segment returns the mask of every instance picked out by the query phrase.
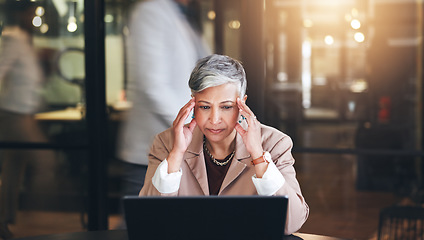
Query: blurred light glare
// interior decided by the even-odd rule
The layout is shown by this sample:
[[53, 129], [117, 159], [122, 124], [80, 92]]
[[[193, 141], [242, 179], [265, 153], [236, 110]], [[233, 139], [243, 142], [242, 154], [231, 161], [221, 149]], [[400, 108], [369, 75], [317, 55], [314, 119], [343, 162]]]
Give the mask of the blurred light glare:
[[302, 45], [302, 54], [303, 58], [307, 59], [311, 57], [312, 50], [311, 49], [311, 42], [308, 40], [306, 40]]
[[313, 25], [313, 21], [310, 19], [304, 19], [303, 23], [304, 27], [309, 28], [311, 28]]
[[312, 84], [311, 63], [311, 59], [312, 45], [311, 40], [307, 39], [302, 44], [302, 77], [301, 75], [302, 81], [302, 106], [305, 108], [310, 108], [311, 106], [311, 88]]
[[365, 38], [364, 34], [360, 32], [358, 32], [354, 34], [354, 37], [355, 41], [359, 42], [360, 43], [364, 42]]
[[209, 11], [207, 15], [208, 19], [213, 20], [216, 18], [216, 14], [215, 11], [211, 11], [213, 10]]
[[42, 24], [42, 20], [40, 16], [35, 16], [32, 21], [32, 24], [36, 27], [40, 27]]
[[126, 25], [123, 29], [123, 33], [125, 36], [129, 36], [130, 32], [128, 27]]
[[325, 44], [330, 45], [332, 45], [334, 42], [334, 38], [330, 35], [326, 35], [328, 36], [325, 36], [324, 40]]
[[70, 16], [68, 19], [68, 23], [72, 22], [75, 23], [76, 23], [76, 17], [74, 16]]
[[360, 28], [361, 26], [361, 22], [359, 20], [355, 19], [354, 18], [351, 22], [351, 27], [356, 30]]
[[279, 72], [277, 75], [277, 77], [278, 81], [282, 82], [286, 82], [288, 81], [288, 77], [287, 73], [283, 72]]
[[49, 30], [49, 28], [48, 24], [43, 23], [40, 27], [40, 32], [44, 34]]
[[75, 32], [77, 29], [78, 28], [76, 23], [74, 22], [69, 22], [67, 26], [67, 30], [70, 32]]
[[112, 23], [114, 20], [114, 19], [113, 15], [109, 14], [106, 14], [104, 18], [104, 22], [108, 23]]
[[42, 7], [40, 6], [36, 8], [35, 13], [36, 15], [41, 17], [42, 16], [45, 14], [45, 9]]
[[366, 81], [363, 79], [359, 79], [357, 80], [356, 80], [351, 84], [350, 89], [353, 92], [357, 93], [364, 92], [368, 89], [368, 85]]
[[350, 14], [346, 14], [345, 16], [345, 20], [348, 22], [350, 22], [352, 20], [352, 16]]
[[351, 13], [353, 17], [357, 17], [359, 13], [358, 9], [354, 8], [351, 10]]
[[237, 20], [233, 20], [228, 23], [229, 28], [234, 29], [239, 29], [241, 25], [240, 23], [241, 22]]

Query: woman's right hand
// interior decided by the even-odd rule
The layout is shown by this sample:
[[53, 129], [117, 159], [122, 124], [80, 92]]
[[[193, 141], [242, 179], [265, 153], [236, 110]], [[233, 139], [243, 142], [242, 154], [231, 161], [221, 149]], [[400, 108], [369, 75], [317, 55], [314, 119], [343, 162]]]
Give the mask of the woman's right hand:
[[184, 121], [188, 118], [191, 111], [195, 105], [195, 101], [194, 96], [190, 101], [181, 108], [178, 114], [173, 123], [173, 127], [174, 141], [173, 147], [167, 158], [168, 164], [168, 173], [171, 173], [179, 171], [183, 157], [183, 156], [189, 145], [191, 143], [193, 131], [198, 122], [193, 118], [191, 122], [186, 126]]

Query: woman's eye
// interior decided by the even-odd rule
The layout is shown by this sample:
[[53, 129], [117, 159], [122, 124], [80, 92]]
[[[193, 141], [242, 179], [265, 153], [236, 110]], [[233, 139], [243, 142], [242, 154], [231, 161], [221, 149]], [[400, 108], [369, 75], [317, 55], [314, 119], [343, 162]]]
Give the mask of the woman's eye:
[[224, 106], [221, 108], [226, 109], [230, 109], [234, 107], [232, 106]]
[[199, 106], [200, 109], [209, 109], [211, 107], [207, 106]]

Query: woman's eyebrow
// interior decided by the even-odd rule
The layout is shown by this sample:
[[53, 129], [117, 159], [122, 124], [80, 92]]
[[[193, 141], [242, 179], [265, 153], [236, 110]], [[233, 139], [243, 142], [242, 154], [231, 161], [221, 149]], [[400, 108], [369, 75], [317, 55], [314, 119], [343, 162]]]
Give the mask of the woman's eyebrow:
[[[220, 103], [220, 104], [224, 104], [229, 103], [233, 104], [236, 102], [231, 100], [226, 100], [221, 102]], [[210, 102], [203, 100], [199, 100], [198, 103], [212, 104]]]

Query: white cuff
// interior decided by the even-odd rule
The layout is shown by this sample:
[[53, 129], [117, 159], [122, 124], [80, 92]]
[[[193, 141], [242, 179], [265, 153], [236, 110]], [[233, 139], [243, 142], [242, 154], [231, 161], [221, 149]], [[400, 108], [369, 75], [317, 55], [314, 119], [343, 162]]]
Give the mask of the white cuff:
[[266, 196], [270, 196], [274, 194], [282, 187], [285, 182], [285, 178], [284, 177], [281, 173], [276, 166], [274, 162], [270, 162], [262, 178], [257, 178], [256, 175], [252, 176], [252, 180], [255, 186], [258, 193], [258, 195]]
[[182, 173], [182, 169], [180, 169], [180, 171], [173, 173], [168, 174], [168, 163], [166, 159], [160, 163], [152, 179], [152, 183], [157, 190], [161, 193], [165, 194], [170, 193], [177, 192], [179, 189]]

